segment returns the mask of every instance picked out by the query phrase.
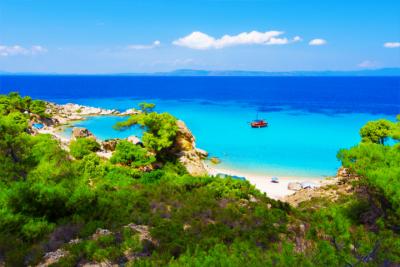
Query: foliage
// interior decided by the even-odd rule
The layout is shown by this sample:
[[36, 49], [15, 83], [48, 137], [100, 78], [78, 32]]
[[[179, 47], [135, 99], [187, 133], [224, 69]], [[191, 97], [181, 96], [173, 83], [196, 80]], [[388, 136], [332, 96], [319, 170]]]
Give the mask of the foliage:
[[155, 162], [155, 157], [149, 153], [146, 149], [125, 140], [122, 140], [117, 144], [116, 149], [111, 158], [110, 157], [110, 162], [116, 164], [114, 163], [119, 163], [125, 165], [133, 167], [139, 167], [148, 165]]
[[391, 122], [387, 120], [381, 119], [382, 120], [375, 121], [371, 121], [361, 128], [360, 133], [361, 139], [362, 137], [362, 142], [370, 142], [380, 144], [384, 144], [387, 139], [391, 134], [392, 127], [392, 123]]
[[149, 113], [144, 113], [132, 115], [130, 118], [123, 122], [120, 122], [115, 125], [115, 129], [123, 130], [128, 128], [134, 125], [138, 125], [142, 126], [145, 130], [142, 139], [144, 146], [151, 151], [158, 152], [162, 150], [170, 147], [173, 143], [175, 139], [178, 128], [176, 122], [176, 118], [171, 115], [167, 113], [160, 113], [153, 112]]
[[82, 159], [85, 156], [100, 149], [100, 144], [93, 138], [78, 138], [75, 140], [70, 142], [70, 151], [71, 155], [78, 159]]
[[138, 105], [140, 109], [141, 110], [145, 113], [153, 112], [154, 109], [156, 105], [152, 103], [141, 102], [141, 103], [138, 104]]
[[14, 112], [18, 112], [26, 115], [26, 113], [32, 113], [38, 115], [43, 118], [47, 118], [50, 116], [46, 112], [46, 102], [39, 100], [33, 100], [29, 97], [21, 97], [17, 92], [12, 92], [7, 95], [0, 95], [0, 114], [5, 115]]
[[[386, 136], [394, 138], [399, 123], [391, 122], [389, 133], [367, 135], [379, 137], [377, 142], [369, 141], [339, 152], [338, 156], [344, 166], [360, 177], [356, 193], [340, 198], [333, 204], [329, 198], [313, 199], [296, 209], [283, 202], [270, 199], [249, 183], [228, 178], [190, 176], [180, 164], [173, 161], [163, 162], [163, 166], [150, 172], [143, 172], [138, 168], [154, 162], [153, 152], [167, 149], [174, 140], [176, 132], [176, 119], [168, 114], [142, 113], [119, 125], [123, 128], [136, 124], [142, 125], [153, 140], [144, 139], [145, 148], [123, 141], [119, 143], [111, 160], [101, 159], [94, 152], [100, 145], [90, 138], [81, 138], [71, 143], [70, 152], [64, 151], [58, 142], [48, 135], [31, 136], [27, 133], [29, 116], [24, 112], [31, 106], [32, 100], [12, 94], [0, 98], [0, 263], [4, 259], [6, 266], [35, 266], [42, 260], [45, 253], [59, 248], [68, 251], [68, 255], [60, 259], [55, 266], [75, 266], [85, 262], [107, 262], [132, 266], [366, 266], [397, 265], [400, 261], [399, 215], [400, 189], [399, 144], [383, 145], [379, 138]], [[110, 229], [111, 233], [98, 236], [95, 231], [100, 228]], [[147, 229], [146, 233], [135, 230], [129, 224]], [[77, 237], [81, 241], [68, 243]]]

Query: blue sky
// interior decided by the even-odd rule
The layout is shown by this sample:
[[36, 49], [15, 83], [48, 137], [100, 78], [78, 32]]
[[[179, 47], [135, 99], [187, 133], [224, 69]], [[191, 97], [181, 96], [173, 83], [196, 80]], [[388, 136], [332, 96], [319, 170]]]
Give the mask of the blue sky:
[[303, 70], [351, 70], [367, 68], [400, 67], [400, 0], [331, 0], [319, 1], [305, 0], [301, 1], [289, 0], [161, 0], [114, 1], [88, 0], [0, 0], [0, 70], [15, 72], [101, 73], [142, 72], [166, 71], [178, 69], [242, 70], [280, 71]]

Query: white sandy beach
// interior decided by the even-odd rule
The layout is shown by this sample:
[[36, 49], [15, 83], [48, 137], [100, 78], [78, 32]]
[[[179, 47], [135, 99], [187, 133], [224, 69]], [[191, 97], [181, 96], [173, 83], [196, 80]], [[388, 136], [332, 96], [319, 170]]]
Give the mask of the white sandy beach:
[[266, 193], [268, 197], [275, 199], [281, 199], [286, 196], [294, 193], [297, 191], [289, 190], [287, 185], [292, 182], [294, 183], [296, 182], [300, 183], [305, 182], [310, 182], [315, 184], [319, 186], [325, 179], [319, 179], [303, 177], [283, 177], [279, 176], [279, 183], [272, 183], [270, 178], [274, 175], [252, 173], [220, 168], [217, 166], [209, 166], [212, 164], [206, 164], [206, 167], [210, 175], [224, 174], [233, 175], [237, 176], [244, 177], [259, 190]]

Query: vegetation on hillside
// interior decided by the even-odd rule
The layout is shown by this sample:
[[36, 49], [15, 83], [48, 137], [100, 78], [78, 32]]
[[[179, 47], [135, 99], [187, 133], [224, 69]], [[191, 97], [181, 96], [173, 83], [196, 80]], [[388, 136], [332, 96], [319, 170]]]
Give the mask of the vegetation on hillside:
[[[354, 192], [340, 198], [334, 203], [321, 198], [302, 203], [297, 209], [285, 203], [270, 199], [247, 182], [229, 178], [191, 177], [179, 163], [172, 160], [163, 162], [162, 167], [151, 171], [143, 171], [139, 168], [160, 159], [159, 154], [173, 144], [176, 131], [176, 119], [167, 113], [160, 114], [153, 111], [144, 112], [117, 126], [121, 128], [139, 124], [145, 128], [142, 148], [121, 140], [110, 161], [101, 158], [94, 153], [98, 148], [93, 139], [79, 139], [70, 144], [70, 152], [63, 150], [58, 142], [49, 135], [30, 135], [29, 121], [44, 116], [45, 109], [32, 106], [30, 98], [12, 94], [0, 97], [0, 262], [7, 266], [25, 266], [39, 264], [47, 252], [62, 250], [65, 254], [52, 266], [74, 266], [90, 262], [95, 263], [105, 262], [135, 266], [358, 266], [393, 266], [400, 263], [400, 196], [400, 148], [398, 142], [399, 122], [385, 122], [383, 127], [370, 127], [361, 133], [363, 142], [353, 148], [339, 151], [338, 157], [351, 172], [360, 178], [354, 181]], [[383, 138], [393, 138], [393, 142], [382, 142]]]

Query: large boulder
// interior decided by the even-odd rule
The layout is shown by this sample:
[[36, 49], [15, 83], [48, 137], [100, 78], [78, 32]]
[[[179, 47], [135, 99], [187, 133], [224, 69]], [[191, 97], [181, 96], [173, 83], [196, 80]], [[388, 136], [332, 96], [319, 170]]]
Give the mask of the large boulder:
[[115, 151], [116, 146], [118, 142], [121, 139], [109, 139], [107, 140], [106, 140], [101, 143], [104, 150], [107, 151]]
[[74, 127], [72, 130], [72, 137], [73, 139], [89, 137], [94, 137], [94, 136], [88, 129], [80, 127]]

